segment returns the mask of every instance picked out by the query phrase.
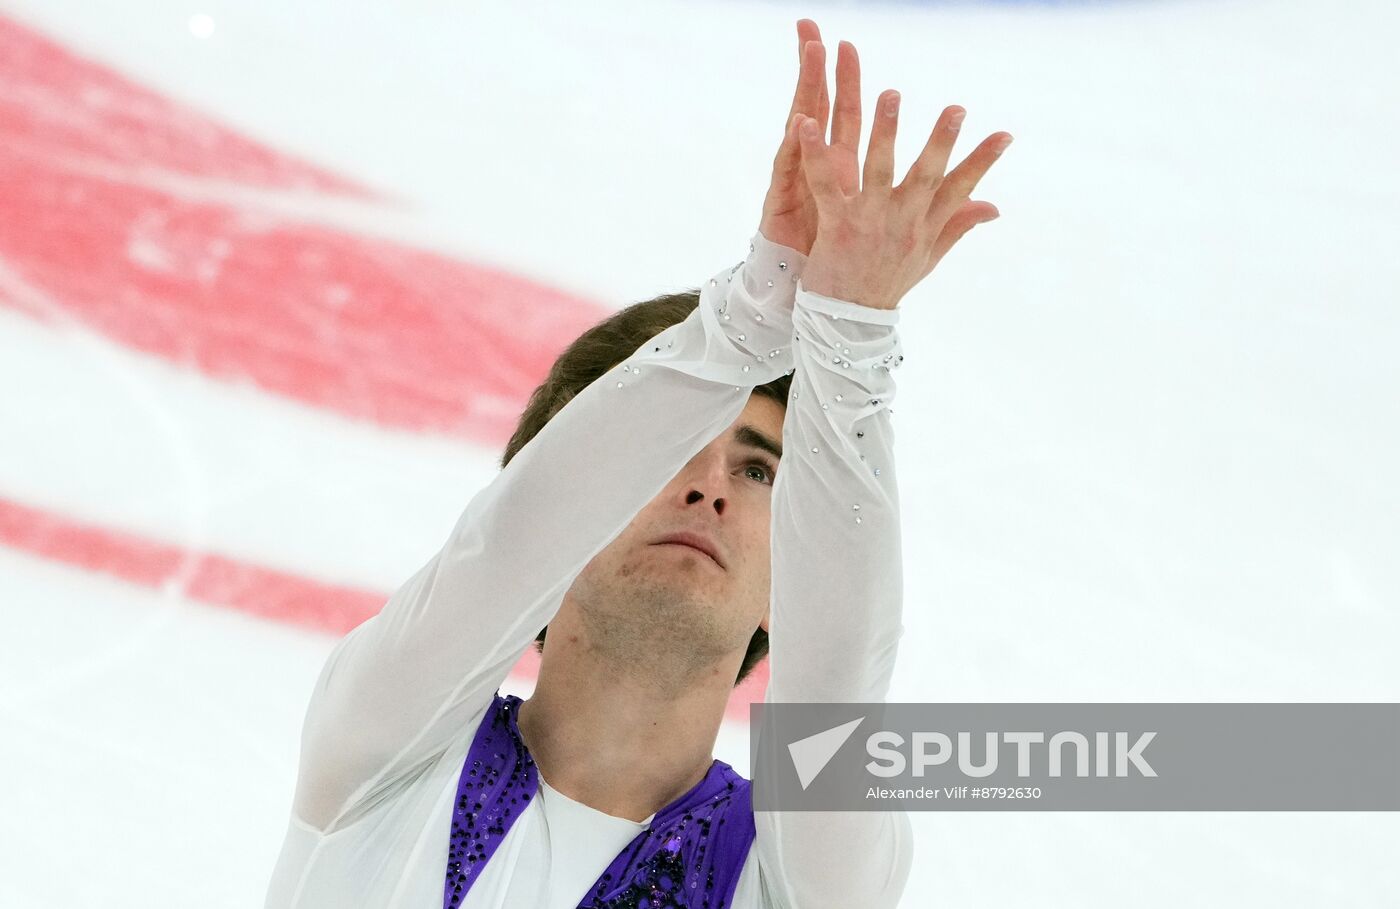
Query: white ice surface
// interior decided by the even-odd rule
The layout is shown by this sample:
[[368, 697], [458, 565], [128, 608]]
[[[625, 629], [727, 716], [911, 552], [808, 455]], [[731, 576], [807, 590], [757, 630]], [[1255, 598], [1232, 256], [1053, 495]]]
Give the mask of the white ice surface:
[[[425, 0], [353, 10], [340, 3], [33, 0], [0, 8], [144, 84], [197, 105], [248, 134], [401, 198], [405, 211], [380, 223], [344, 213], [342, 223], [509, 268], [617, 305], [695, 283], [740, 255], [753, 228], [792, 84], [796, 17], [817, 18], [829, 45], [854, 39], [864, 61], [866, 106], [887, 86], [903, 91], [898, 166], [906, 168], [944, 104], [968, 107], [964, 144], [1000, 128], [1017, 140], [978, 191], [1003, 217], [974, 231], [901, 307], [906, 356], [895, 413], [906, 524], [907, 624], [894, 701], [1400, 701], [1400, 357], [1400, 67], [1394, 62], [1400, 15], [1389, 2], [1149, 2], [1060, 7], [696, 3], [482, 4]], [[0, 772], [12, 794], [0, 823], [0, 907], [260, 906], [290, 798], [301, 712], [330, 640], [0, 549]], [[340, 583], [388, 589], [423, 562], [497, 453], [373, 429], [200, 377], [0, 312], [0, 496]], [[1135, 814], [915, 813], [919, 854], [906, 906], [1395, 906], [1400, 887], [1400, 821], [1394, 814]], [[717, 754], [746, 769], [742, 731], [725, 733]]]

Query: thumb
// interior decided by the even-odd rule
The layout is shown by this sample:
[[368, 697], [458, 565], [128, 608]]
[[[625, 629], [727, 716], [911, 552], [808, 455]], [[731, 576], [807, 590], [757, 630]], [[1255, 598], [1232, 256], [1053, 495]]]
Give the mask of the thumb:
[[799, 125], [798, 132], [800, 143], [802, 168], [814, 199], [820, 208], [840, 198], [841, 192], [829, 151], [815, 119], [804, 116]]
[[797, 124], [801, 121], [802, 114], [794, 114], [788, 121], [784, 136], [774, 160], [772, 173], [774, 186], [798, 176], [801, 160], [801, 149], [797, 134]]

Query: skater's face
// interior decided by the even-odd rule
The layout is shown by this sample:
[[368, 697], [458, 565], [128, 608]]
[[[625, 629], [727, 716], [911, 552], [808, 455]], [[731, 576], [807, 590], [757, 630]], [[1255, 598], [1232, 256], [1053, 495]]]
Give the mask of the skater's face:
[[[589, 625], [635, 636], [634, 645], [686, 651], [686, 657], [716, 663], [744, 653], [756, 627], [767, 629], [770, 582], [770, 530], [772, 495], [780, 461], [784, 406], [771, 398], [753, 394], [736, 420], [685, 464], [659, 494], [639, 511], [630, 524], [583, 569], [568, 595]], [[700, 547], [663, 540], [674, 535], [691, 535]]]
[[[748, 622], [750, 635], [754, 626], [766, 627], [766, 609], [756, 610], [756, 604], [767, 605], [770, 586], [770, 534], [772, 494], [781, 458], [782, 425], [786, 409], [771, 398], [751, 394], [744, 412], [719, 436], [693, 457], [651, 503], [642, 509], [624, 534], [624, 548], [632, 557], [622, 564], [629, 567], [647, 564], [660, 576], [681, 577], [700, 591], [713, 592], [716, 608], [723, 608], [728, 599]], [[689, 546], [657, 542], [679, 532], [699, 536], [713, 551], [714, 558]]]

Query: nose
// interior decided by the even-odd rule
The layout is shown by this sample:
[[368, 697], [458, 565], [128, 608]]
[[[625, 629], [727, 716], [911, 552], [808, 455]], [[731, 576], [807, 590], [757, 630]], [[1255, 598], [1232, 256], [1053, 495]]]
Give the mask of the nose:
[[[692, 487], [687, 493], [686, 498], [686, 504], [691, 505], [705, 500], [706, 496], [704, 492]], [[724, 498], [720, 497], [716, 497], [711, 499], [714, 509], [716, 513], [722, 515], [726, 504]]]
[[709, 503], [718, 515], [722, 515], [727, 505], [724, 493], [730, 480], [723, 454], [703, 454], [692, 463], [683, 480], [685, 492], [684, 500], [687, 506]]

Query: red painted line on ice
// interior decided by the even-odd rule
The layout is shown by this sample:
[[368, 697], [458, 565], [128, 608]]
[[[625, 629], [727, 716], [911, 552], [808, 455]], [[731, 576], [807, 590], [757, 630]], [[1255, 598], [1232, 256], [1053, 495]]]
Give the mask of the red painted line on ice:
[[181, 593], [202, 602], [233, 608], [253, 615], [341, 636], [377, 612], [387, 600], [386, 595], [306, 579], [212, 554], [152, 541], [131, 533], [79, 522], [0, 497], [0, 542], [16, 549], [151, 588], [160, 588], [169, 581], [187, 578]]
[[524, 403], [559, 351], [606, 311], [532, 281], [390, 242], [309, 224], [281, 221], [228, 206], [180, 200], [157, 190], [54, 169], [48, 163], [0, 151], [0, 167], [14, 177], [0, 186], [0, 255], [11, 270], [68, 314], [114, 341], [225, 381], [245, 382], [301, 402], [380, 425], [466, 437], [494, 447], [508, 439]]
[[[332, 412], [396, 428], [467, 436], [496, 447], [507, 439], [526, 400], [558, 352], [607, 311], [525, 278], [376, 238], [267, 212], [231, 189], [275, 190], [300, 201], [314, 195], [385, 201], [353, 182], [260, 144], [0, 16], [0, 259], [32, 294], [21, 300], [0, 293], [0, 303], [41, 321], [54, 314], [75, 319], [117, 343], [224, 381], [240, 382]], [[341, 636], [381, 609], [388, 595], [329, 583], [89, 524], [0, 498], [0, 545], [156, 589], [180, 580], [184, 597], [277, 621]], [[745, 720], [747, 703], [762, 698], [767, 676], [764, 665], [730, 699], [729, 719]], [[513, 672], [533, 679], [538, 657], [529, 649]], [[190, 185], [210, 189], [194, 198], [156, 187]]]
[[254, 188], [366, 195], [352, 182], [270, 150], [0, 17], [0, 228], [0, 258], [17, 277], [65, 312], [115, 342], [225, 381], [241, 382], [327, 410], [391, 427], [468, 437], [496, 447], [509, 437], [519, 412], [559, 350], [607, 313], [605, 309], [526, 278], [388, 241], [269, 213], [251, 203], [233, 203], [225, 190], [198, 201], [152, 187], [148, 172], [176, 173]]
[[[185, 579], [179, 594], [193, 600], [340, 637], [382, 609], [390, 595], [312, 580], [211, 553], [198, 552], [174, 545], [152, 541], [132, 533], [81, 523], [0, 497], [0, 545], [158, 590], [168, 583]], [[729, 722], [745, 722], [748, 718], [748, 703], [762, 699], [769, 671], [765, 660], [735, 692], [725, 710]], [[527, 681], [537, 677], [539, 657], [531, 646], [511, 670], [511, 674]]]

